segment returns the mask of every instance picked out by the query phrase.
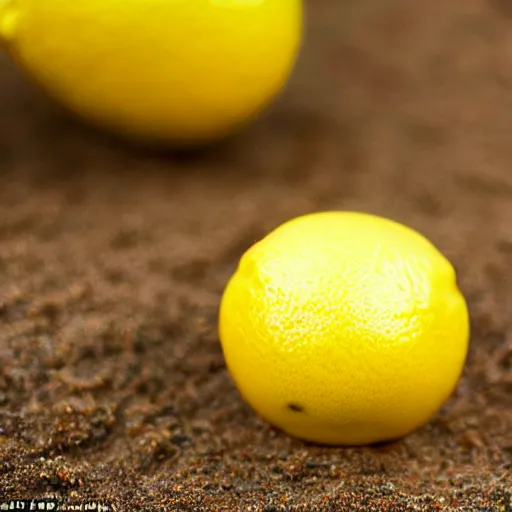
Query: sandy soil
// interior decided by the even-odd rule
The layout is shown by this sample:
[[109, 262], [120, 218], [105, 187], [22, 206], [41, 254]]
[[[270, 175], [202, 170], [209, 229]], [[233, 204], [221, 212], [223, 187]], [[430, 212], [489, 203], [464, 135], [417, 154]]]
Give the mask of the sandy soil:
[[[3, 55], [0, 64], [0, 499], [58, 496], [72, 500], [106, 498], [122, 510], [323, 510], [410, 510], [511, 511], [512, 407], [512, 132], [512, 9], [506, 0], [359, 1], [311, 0], [308, 5], [307, 34], [301, 58], [290, 85], [271, 111], [237, 137], [208, 151], [188, 156], [156, 155], [115, 142], [70, 120], [24, 80]], [[218, 302], [224, 286], [244, 249], [285, 219], [316, 209], [360, 209], [403, 221], [427, 235], [455, 264], [472, 316], [472, 344], [467, 366], [456, 393], [431, 423], [407, 438], [384, 446], [345, 449], [312, 446], [284, 435], [255, 416], [240, 398], [225, 368], [216, 332]]]

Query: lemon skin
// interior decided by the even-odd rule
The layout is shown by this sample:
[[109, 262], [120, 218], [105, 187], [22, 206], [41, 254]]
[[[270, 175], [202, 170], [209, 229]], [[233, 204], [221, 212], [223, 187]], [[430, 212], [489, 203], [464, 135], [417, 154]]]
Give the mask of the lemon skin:
[[298, 54], [302, 30], [302, 8], [298, 0], [0, 0], [0, 36], [13, 59], [36, 82], [65, 107], [91, 122], [118, 134], [147, 142], [187, 146], [212, 142], [236, 132], [267, 106], [286, 84]]
[[219, 315], [219, 334], [227, 366], [241, 394], [252, 408], [268, 421], [294, 437], [321, 444], [352, 445], [370, 444], [403, 437], [428, 422], [452, 393], [463, 370], [469, 344], [469, 316], [465, 300], [457, 286], [454, 268], [432, 243], [414, 230], [388, 219], [359, 212], [318, 212], [293, 219], [279, 226], [244, 254], [222, 297]]

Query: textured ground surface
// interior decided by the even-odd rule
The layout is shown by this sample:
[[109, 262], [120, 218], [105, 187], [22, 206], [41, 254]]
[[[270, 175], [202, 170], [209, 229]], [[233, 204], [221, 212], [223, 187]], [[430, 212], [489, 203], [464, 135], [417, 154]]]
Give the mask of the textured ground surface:
[[[26, 83], [3, 56], [0, 65], [0, 498], [59, 496], [71, 499], [108, 498], [122, 510], [506, 510], [512, 470], [512, 87], [512, 9], [506, 0], [358, 1], [318, 0], [310, 1], [304, 50], [290, 86], [273, 110], [239, 137], [207, 153], [187, 158], [148, 154], [112, 143], [70, 121]], [[224, 367], [216, 332], [217, 305], [224, 285], [245, 248], [283, 220], [309, 211], [333, 208], [366, 210], [405, 222], [429, 236], [454, 263], [471, 310], [473, 335], [467, 368], [454, 397], [429, 425], [404, 440], [385, 446], [350, 449], [314, 447], [289, 438], [257, 418], [240, 399]]]

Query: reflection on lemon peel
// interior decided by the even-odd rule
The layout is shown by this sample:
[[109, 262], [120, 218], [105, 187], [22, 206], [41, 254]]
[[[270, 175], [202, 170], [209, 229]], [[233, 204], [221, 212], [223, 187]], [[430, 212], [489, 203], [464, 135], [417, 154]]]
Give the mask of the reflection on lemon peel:
[[17, 31], [20, 16], [20, 12], [16, 0], [0, 0], [0, 38], [6, 41], [13, 39]]

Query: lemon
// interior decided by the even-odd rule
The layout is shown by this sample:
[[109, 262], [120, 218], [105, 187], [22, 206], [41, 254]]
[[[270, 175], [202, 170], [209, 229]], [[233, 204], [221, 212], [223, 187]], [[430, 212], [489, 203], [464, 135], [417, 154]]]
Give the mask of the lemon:
[[469, 317], [465, 300], [457, 286], [454, 268], [432, 243], [419, 233], [395, 221], [366, 213], [333, 211], [308, 214], [285, 222], [249, 249], [242, 257], [222, 296], [219, 315], [219, 334], [227, 366], [241, 394], [252, 408], [269, 422], [295, 437], [321, 444], [361, 445], [400, 438], [427, 423], [452, 393], [464, 366], [469, 343]]
[[11, 56], [27, 74], [65, 107], [93, 123], [118, 133], [146, 141], [192, 144], [207, 142], [229, 135], [248, 122], [271, 102], [284, 86], [294, 66], [301, 39], [302, 8], [299, 0], [0, 0], [0, 36]]

